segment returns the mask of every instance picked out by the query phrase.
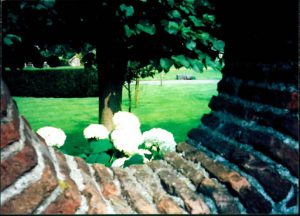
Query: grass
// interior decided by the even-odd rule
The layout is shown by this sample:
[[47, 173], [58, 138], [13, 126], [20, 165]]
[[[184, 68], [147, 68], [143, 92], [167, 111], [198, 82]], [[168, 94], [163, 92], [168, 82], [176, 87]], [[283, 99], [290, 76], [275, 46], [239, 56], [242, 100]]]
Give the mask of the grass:
[[195, 76], [197, 80], [208, 79], [221, 79], [222, 77], [222, 75], [220, 71], [215, 71], [210, 68], [201, 73], [198, 73], [194, 71], [191, 69], [187, 69], [183, 68], [177, 69], [175, 67], [171, 67], [170, 71], [166, 73], [164, 72], [158, 73], [160, 74], [154, 74], [156, 75], [152, 78], [153, 77], [148, 77], [141, 80], [159, 80], [161, 79], [161, 75], [163, 76], [163, 80], [175, 80], [177, 74], [183, 74]]
[[[195, 84], [191, 85], [181, 84], [165, 84], [161, 86], [140, 85], [140, 93], [139, 108], [133, 108], [132, 112], [138, 116], [141, 122], [141, 130], [145, 131], [155, 127], [162, 128], [172, 132], [177, 142], [185, 141], [187, 132], [191, 129], [198, 126], [200, 122], [200, 117], [204, 114], [209, 112], [208, 103], [212, 95], [216, 94], [216, 84]], [[13, 97], [17, 102], [21, 114], [25, 116], [35, 131], [41, 127], [48, 126], [58, 127], [64, 130], [67, 135], [67, 139], [63, 149], [69, 154], [75, 155], [79, 153], [74, 146], [87, 145], [83, 135], [83, 129], [92, 123], [97, 123], [98, 119], [98, 98], [43, 98], [21, 97]], [[123, 95], [123, 105], [122, 110], [128, 111], [128, 101], [127, 92], [124, 88]]]

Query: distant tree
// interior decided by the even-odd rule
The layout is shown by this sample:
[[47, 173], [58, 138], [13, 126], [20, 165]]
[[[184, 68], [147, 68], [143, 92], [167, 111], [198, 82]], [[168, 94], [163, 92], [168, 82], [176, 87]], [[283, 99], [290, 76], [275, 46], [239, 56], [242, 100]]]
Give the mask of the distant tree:
[[215, 22], [214, 7], [209, 0], [138, 0], [134, 1], [124, 0], [117, 1], [107, 0], [73, 1], [46, 0], [22, 1], [2, 1], [3, 6], [4, 42], [8, 46], [8, 35], [15, 35], [21, 38], [24, 44], [56, 44], [67, 41], [75, 47], [80, 47], [87, 41], [96, 47], [96, 59], [98, 67], [99, 85], [99, 117], [101, 123], [112, 130], [112, 115], [121, 109], [122, 93], [122, 87], [125, 82], [128, 71], [128, 62], [139, 62], [141, 68], [150, 65], [160, 72], [169, 70], [172, 65], [178, 68], [183, 66], [199, 72], [215, 61], [219, 53], [223, 51], [224, 43], [217, 39], [219, 25]]

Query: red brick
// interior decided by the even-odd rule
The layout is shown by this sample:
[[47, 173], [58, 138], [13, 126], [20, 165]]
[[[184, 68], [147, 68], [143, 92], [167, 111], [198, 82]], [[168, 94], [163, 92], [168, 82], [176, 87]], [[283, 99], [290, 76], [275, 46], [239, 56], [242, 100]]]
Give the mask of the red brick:
[[82, 158], [78, 157], [74, 157], [75, 161], [77, 162], [78, 166], [82, 171], [88, 175], [92, 175], [91, 174], [90, 172], [87, 164]]
[[113, 196], [117, 196], [118, 194], [117, 188], [115, 184], [113, 182], [113, 178], [110, 173], [109, 174], [108, 168], [103, 165], [99, 164], [93, 164], [93, 168], [95, 169], [96, 173], [96, 180], [99, 182], [102, 189], [102, 193], [105, 198], [109, 199]]
[[59, 195], [57, 199], [48, 206], [42, 214], [75, 214], [76, 210], [80, 207], [80, 203], [81, 199], [80, 194], [77, 188], [77, 187], [72, 180], [68, 179], [64, 181], [64, 183], [66, 188], [62, 188], [63, 191], [61, 195]]
[[217, 182], [207, 178], [201, 171], [199, 171], [189, 164], [188, 165], [187, 161], [174, 152], [170, 152], [165, 155], [164, 159], [170, 163], [175, 169], [179, 171], [184, 175], [191, 180], [196, 187], [214, 200], [218, 209], [220, 213], [235, 214], [239, 213], [239, 210], [232, 196]]
[[246, 172], [254, 177], [259, 181], [266, 191], [275, 202], [280, 201], [286, 197], [292, 185], [290, 181], [284, 178], [273, 168], [268, 164], [252, 154], [236, 146], [229, 141], [225, 141], [225, 140], [218, 137], [215, 134], [213, 135], [207, 130], [201, 127], [197, 129], [193, 129], [188, 133], [189, 137], [197, 141], [202, 143], [202, 145], [219, 154], [231, 162], [236, 164], [242, 169]]
[[133, 165], [129, 167], [133, 170], [134, 174], [134, 175], [137, 179], [139, 183], [141, 183], [144, 188], [148, 191], [157, 207], [159, 213], [170, 214], [182, 214], [184, 213], [183, 209], [179, 207], [177, 203], [170, 198], [166, 193], [160, 183], [160, 181], [155, 178], [156, 174], [154, 173], [153, 173], [152, 169], [145, 165]]
[[181, 208], [170, 198], [166, 196], [162, 196], [162, 198], [156, 202], [156, 205], [159, 212], [163, 214], [183, 214], [183, 212]]
[[268, 201], [252, 186], [250, 184], [245, 178], [241, 176], [236, 172], [232, 170], [224, 165], [216, 162], [202, 152], [196, 150], [196, 148], [185, 143], [180, 143], [177, 147], [178, 152], [185, 152], [185, 158], [194, 161], [198, 162], [210, 173], [214, 176], [220, 181], [229, 185], [238, 196], [246, 208], [248, 213], [268, 213], [271, 211], [272, 207], [269, 201]]
[[37, 156], [35, 151], [33, 147], [30, 145], [28, 140], [26, 140], [25, 143], [24, 147], [21, 151], [7, 159], [3, 161], [1, 161], [1, 190], [2, 190], [16, 181], [17, 178], [26, 172], [32, 169], [37, 163]]
[[67, 178], [64, 180], [59, 180], [61, 181], [60, 185], [62, 190], [63, 190], [62, 194], [57, 197], [55, 201], [50, 204], [45, 210], [42, 214], [74, 214], [76, 211], [80, 206], [81, 199], [81, 195], [78, 188], [74, 181], [70, 178], [70, 170], [66, 162], [65, 156], [59, 151], [55, 149], [54, 149], [60, 170], [60, 172]]
[[290, 99], [287, 105], [287, 108], [290, 110], [297, 111], [299, 107], [299, 99], [298, 92], [292, 92], [290, 95]]
[[13, 112], [12, 119], [6, 122], [5, 120], [1, 121], [1, 149], [10, 144], [20, 139], [20, 135], [19, 131], [20, 123], [19, 117], [15, 107], [13, 105]]
[[166, 187], [165, 187], [169, 194], [175, 194], [181, 197], [189, 213], [194, 214], [209, 214], [210, 210], [206, 204], [201, 197], [188, 187], [188, 185], [175, 174], [173, 169], [171, 169], [164, 164], [160, 161], [151, 161], [151, 162], [147, 164], [155, 171], [157, 171], [158, 176]]
[[2, 119], [2, 118], [7, 116], [7, 111], [9, 101], [10, 103], [11, 96], [8, 89], [6, 85], [1, 78], [1, 106], [0, 119]]
[[136, 190], [136, 186], [134, 180], [129, 177], [128, 173], [121, 168], [113, 168], [113, 170], [115, 174], [118, 178], [120, 180], [124, 195], [128, 198], [128, 201], [134, 209], [136, 211], [141, 214], [153, 214], [158, 213], [140, 192]]
[[107, 213], [107, 209], [105, 201], [102, 199], [101, 195], [93, 181], [93, 178], [90, 173], [85, 163], [81, 158], [74, 159], [77, 163], [83, 177], [85, 187], [82, 193], [86, 198], [88, 203], [89, 208], [87, 213], [90, 214], [103, 214]]
[[0, 209], [2, 214], [31, 214], [45, 198], [47, 198], [51, 193], [58, 185], [58, 181], [57, 181], [54, 169], [47, 159], [45, 166], [41, 179], [33, 183], [20, 194], [13, 197], [2, 205]]

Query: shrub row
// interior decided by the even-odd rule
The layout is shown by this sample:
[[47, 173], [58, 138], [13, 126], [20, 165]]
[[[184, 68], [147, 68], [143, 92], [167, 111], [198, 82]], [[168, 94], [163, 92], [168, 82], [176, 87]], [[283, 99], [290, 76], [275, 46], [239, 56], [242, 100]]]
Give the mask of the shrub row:
[[13, 96], [41, 97], [86, 97], [97, 96], [98, 88], [98, 76], [97, 71], [95, 67], [83, 68], [84, 67], [76, 68], [69, 67], [69, 68], [63, 67], [65, 68], [58, 68], [36, 69], [38, 68], [19, 70], [15, 71], [5, 70], [3, 73], [3, 79], [11, 90]]

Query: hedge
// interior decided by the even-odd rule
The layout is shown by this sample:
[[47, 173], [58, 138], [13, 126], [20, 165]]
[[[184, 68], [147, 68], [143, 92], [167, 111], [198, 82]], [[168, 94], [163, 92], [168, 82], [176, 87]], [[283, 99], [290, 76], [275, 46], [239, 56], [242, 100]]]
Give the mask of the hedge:
[[34, 68], [12, 71], [6, 69], [3, 73], [3, 79], [7, 84], [10, 89], [13, 96], [41, 97], [88, 97], [97, 96], [98, 88], [98, 75], [95, 67], [86, 68], [80, 67], [72, 68], [74, 67], [59, 67], [57, 68], [40, 68], [42, 69]]

